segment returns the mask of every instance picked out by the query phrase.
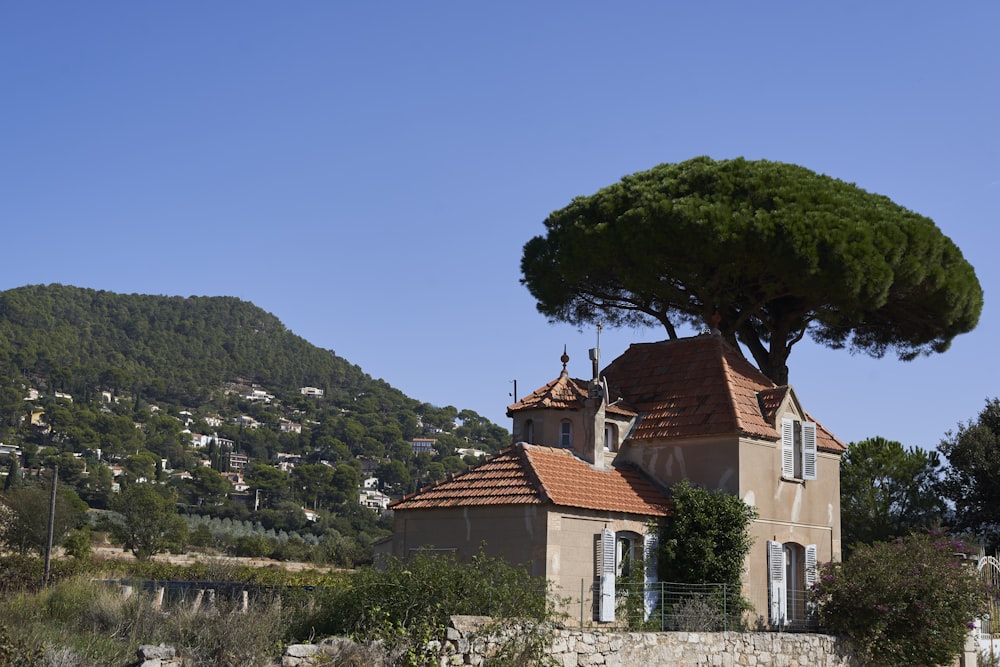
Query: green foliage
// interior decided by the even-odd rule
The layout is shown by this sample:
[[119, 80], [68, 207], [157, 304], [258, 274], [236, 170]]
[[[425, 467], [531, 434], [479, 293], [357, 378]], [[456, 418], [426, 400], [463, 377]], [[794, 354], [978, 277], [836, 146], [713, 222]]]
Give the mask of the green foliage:
[[961, 652], [973, 619], [985, 610], [986, 590], [971, 563], [955, 557], [966, 550], [963, 544], [940, 534], [929, 533], [912, 535], [870, 545], [859, 544], [845, 562], [827, 564], [822, 567], [815, 594], [822, 626], [829, 631], [849, 638], [863, 663], [875, 667], [932, 667], [948, 664]]
[[[287, 330], [276, 318], [253, 305], [233, 298], [126, 295], [58, 285], [36, 285], [0, 292], [0, 436], [22, 448], [24, 461], [2, 461], [8, 470], [59, 464], [61, 477], [93, 508], [110, 509], [115, 480], [127, 487], [142, 477], [172, 486], [183, 503], [205, 513], [258, 521], [275, 530], [273, 549], [286, 556], [305, 553], [279, 538], [281, 531], [299, 532], [312, 558], [347, 566], [371, 560], [370, 542], [387, 534], [386, 522], [368, 510], [365, 519], [353, 513], [360, 465], [355, 456], [389, 457], [387, 491], [396, 495], [410, 491], [413, 479], [428, 479], [428, 467], [441, 474], [465, 467], [443, 443], [441, 455], [415, 461], [408, 440], [436, 427], [448, 441], [495, 452], [508, 444], [508, 433], [471, 411], [430, 405], [410, 398], [327, 350], [317, 348]], [[247, 478], [263, 512], [256, 514], [224, 497], [231, 489], [212, 469], [198, 465], [197, 458], [210, 458], [215, 470], [223, 470], [223, 452], [217, 443], [197, 452], [184, 429], [232, 440], [236, 451], [252, 458]], [[277, 451], [299, 455], [304, 471], [328, 461], [306, 484], [273, 466]], [[271, 403], [247, 401], [246, 394], [254, 384], [275, 396]], [[324, 509], [324, 521], [307, 525], [299, 506]], [[159, 463], [163, 458], [171, 469], [192, 473], [194, 480], [169, 479]], [[240, 428], [235, 419], [246, 413], [261, 422], [261, 428]], [[280, 432], [281, 419], [301, 423], [302, 433]], [[299, 391], [304, 385], [324, 389], [324, 397], [304, 397]], [[39, 399], [24, 401], [29, 386], [42, 392]], [[114, 480], [109, 464], [124, 466], [124, 475]], [[27, 417], [34, 413], [45, 425], [33, 426]], [[56, 390], [72, 393], [73, 400], [53, 396]], [[0, 480], [14, 486], [18, 475]]]
[[20, 667], [41, 667], [45, 664], [44, 659], [44, 648], [36, 643], [24, 638], [20, 633], [11, 631], [4, 623], [0, 622], [0, 665], [16, 665]]
[[405, 646], [409, 657], [403, 664], [436, 664], [434, 656], [424, 650], [428, 640], [442, 638], [451, 615], [485, 615], [501, 618], [546, 621], [551, 615], [545, 581], [530, 576], [524, 568], [512, 566], [501, 559], [489, 557], [481, 551], [468, 563], [461, 563], [450, 553], [422, 552], [406, 560], [390, 558], [378, 567], [365, 567], [354, 573], [346, 586], [326, 591], [321, 604], [323, 618], [316, 619], [318, 631], [327, 634], [350, 634], [361, 642], [384, 641]]
[[[163, 643], [176, 647], [185, 664], [269, 666], [289, 637], [286, 633], [302, 612], [302, 605], [262, 601], [252, 604], [246, 613], [218, 598], [213, 606], [193, 610], [190, 604], [160, 610], [155, 607], [149, 594], [135, 593], [126, 599], [117, 588], [81, 577], [73, 577], [62, 581], [43, 591], [15, 596], [0, 601], [0, 618], [18, 627], [18, 641], [4, 640], [3, 626], [0, 624], [0, 664], [25, 665], [77, 664], [82, 665], [111, 665], [130, 664], [139, 645]], [[49, 654], [65, 656], [65, 662], [51, 661]], [[44, 652], [45, 662], [29, 662]], [[2, 660], [12, 655], [13, 661]]]
[[710, 490], [693, 486], [689, 481], [684, 480], [671, 487], [673, 514], [663, 524], [660, 530], [658, 561], [660, 581], [692, 584], [715, 583], [725, 584], [732, 590], [740, 590], [744, 563], [752, 544], [749, 529], [750, 524], [757, 516], [756, 510], [736, 496], [717, 489]]
[[957, 432], [947, 434], [938, 449], [947, 459], [949, 464], [939, 488], [942, 495], [954, 504], [954, 515], [951, 522], [956, 529], [970, 531], [982, 540], [988, 552], [996, 551], [1000, 546], [1000, 523], [996, 509], [1000, 504], [1000, 399], [989, 399], [975, 421], [959, 425]]
[[170, 549], [174, 545], [183, 544], [186, 539], [187, 524], [177, 513], [173, 500], [154, 484], [136, 483], [126, 487], [112, 503], [112, 509], [121, 519], [111, 525], [111, 532], [115, 539], [132, 552], [138, 560], [148, 560], [154, 555]]
[[72, 530], [63, 541], [63, 547], [67, 556], [77, 559], [86, 560], [90, 559], [92, 555], [91, 532], [90, 527], [84, 526], [84, 527]]
[[917, 529], [928, 529], [940, 523], [947, 509], [936, 487], [941, 468], [938, 454], [913, 447], [905, 450], [901, 443], [876, 437], [849, 444], [841, 460], [841, 515], [843, 548], [848, 552], [858, 543], [871, 543], [905, 535]]
[[979, 281], [957, 247], [927, 218], [900, 207], [887, 198], [792, 164], [741, 159], [717, 161], [701, 157], [676, 164], [665, 164], [626, 177], [592, 195], [578, 198], [545, 219], [546, 235], [533, 238], [525, 245], [521, 265], [523, 279], [541, 312], [553, 320], [581, 324], [597, 321], [619, 325], [662, 324], [673, 338], [680, 323], [703, 327], [717, 315], [722, 334], [734, 342], [738, 339], [748, 347], [761, 370], [780, 385], [787, 383], [786, 361], [792, 346], [808, 332], [818, 342], [879, 356], [894, 348], [902, 359], [946, 350], [953, 338], [976, 327], [984, 299]]
[[[0, 513], [4, 506], [9, 512], [8, 518], [0, 521], [0, 542], [14, 552], [44, 554], [48, 540], [48, 522], [51, 499], [51, 489], [39, 483], [15, 487], [0, 498]], [[81, 526], [87, 506], [72, 490], [60, 484], [57, 491], [53, 527], [53, 544], [58, 546], [70, 529]]]

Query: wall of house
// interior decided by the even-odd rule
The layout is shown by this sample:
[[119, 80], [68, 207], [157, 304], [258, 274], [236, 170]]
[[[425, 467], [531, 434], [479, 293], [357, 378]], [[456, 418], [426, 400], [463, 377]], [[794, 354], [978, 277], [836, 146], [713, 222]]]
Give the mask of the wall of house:
[[[585, 429], [584, 421], [585, 417], [583, 410], [524, 410], [515, 414], [512, 425], [513, 441], [518, 442], [522, 441], [534, 444], [552, 447], [560, 447], [561, 423], [568, 420], [572, 426], [571, 434], [574, 444], [584, 437]], [[532, 422], [532, 435], [529, 440], [528, 429], [526, 425], [528, 421]]]
[[647, 530], [647, 520], [640, 517], [631, 517], [627, 515], [579, 510], [568, 512], [555, 509], [548, 514], [546, 576], [553, 586], [554, 597], [560, 600], [559, 610], [574, 622], [582, 622], [586, 625], [596, 624], [594, 596], [598, 582], [596, 565], [600, 535], [603, 527], [617, 532], [628, 531], [642, 536]]
[[737, 495], [758, 510], [759, 517], [750, 528], [753, 543], [747, 562], [744, 580], [744, 594], [754, 603], [756, 614], [766, 619], [768, 608], [767, 542], [771, 540], [805, 546], [815, 544], [819, 564], [841, 558], [839, 455], [819, 452], [817, 458], [817, 480], [782, 480], [780, 442], [730, 436], [724, 437], [663, 441], [628, 442], [620, 451], [618, 461], [627, 460], [640, 466], [667, 488], [683, 478], [708, 488], [718, 488]]
[[[765, 619], [768, 599], [767, 548], [768, 540], [802, 546], [816, 545], [818, 564], [841, 559], [841, 539], [839, 455], [821, 452], [817, 456], [817, 480], [782, 480], [780, 443], [746, 440], [741, 445], [745, 464], [742, 468], [740, 494], [744, 501], [756, 507], [760, 516], [750, 528], [754, 540], [747, 562], [747, 573], [744, 580], [745, 592], [761, 616]], [[802, 592], [796, 596], [805, 599], [804, 583], [789, 580], [789, 587]]]
[[396, 510], [394, 517], [394, 530], [391, 543], [391, 554], [402, 558], [421, 548], [453, 549], [460, 560], [468, 561], [483, 546], [487, 554], [503, 558], [511, 564], [529, 564], [533, 576], [545, 576], [545, 553], [544, 546], [547, 534], [547, 511], [539, 505], [494, 506]]
[[705, 488], [718, 488], [734, 494], [739, 494], [739, 448], [737, 439], [733, 436], [665, 441], [630, 441], [623, 445], [618, 455], [617, 462], [626, 461], [637, 465], [666, 489], [685, 478]]
[[459, 559], [467, 561], [483, 546], [485, 552], [514, 564], [530, 564], [529, 571], [535, 576], [546, 577], [553, 587], [554, 597], [560, 601], [559, 609], [575, 621], [582, 619], [588, 625], [594, 623], [594, 592], [598, 582], [596, 565], [599, 537], [603, 527], [617, 532], [628, 531], [642, 536], [646, 531], [647, 520], [643, 517], [585, 510], [569, 510], [537, 505], [417, 509], [396, 512], [392, 540], [380, 546], [379, 552], [387, 552], [397, 557], [404, 557], [421, 548], [453, 550]]

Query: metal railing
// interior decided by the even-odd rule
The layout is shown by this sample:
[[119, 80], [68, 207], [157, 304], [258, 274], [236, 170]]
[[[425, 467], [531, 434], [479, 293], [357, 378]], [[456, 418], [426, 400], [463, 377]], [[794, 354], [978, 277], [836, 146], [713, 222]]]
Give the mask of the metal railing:
[[707, 632], [751, 630], [797, 632], [818, 630], [818, 623], [809, 592], [804, 590], [789, 591], [785, 603], [785, 616], [780, 623], [772, 624], [768, 618], [769, 602], [767, 591], [744, 590], [723, 584], [685, 584], [666, 582], [632, 584], [623, 583], [616, 586], [616, 620], [623, 626], [633, 630]]

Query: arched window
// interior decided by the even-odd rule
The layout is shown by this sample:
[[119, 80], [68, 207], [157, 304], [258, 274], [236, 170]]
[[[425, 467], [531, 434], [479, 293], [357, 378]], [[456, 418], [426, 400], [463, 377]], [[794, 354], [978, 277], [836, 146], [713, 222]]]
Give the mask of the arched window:
[[793, 542], [783, 543], [768, 541], [768, 564], [770, 596], [770, 621], [772, 625], [779, 626], [806, 621], [811, 612], [808, 603], [809, 592], [816, 580], [817, 560], [817, 548], [815, 544], [804, 546]]
[[572, 423], [568, 420], [563, 420], [560, 425], [560, 447], [567, 448], [572, 448]]
[[642, 562], [643, 553], [643, 537], [635, 533], [628, 531], [620, 531], [615, 534], [616, 550], [615, 558], [616, 564], [616, 577], [626, 577], [630, 575], [634, 564]]

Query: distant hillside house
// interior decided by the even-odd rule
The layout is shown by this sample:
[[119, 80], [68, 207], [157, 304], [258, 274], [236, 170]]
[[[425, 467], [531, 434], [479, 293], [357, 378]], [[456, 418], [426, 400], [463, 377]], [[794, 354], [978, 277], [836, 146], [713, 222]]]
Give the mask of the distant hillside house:
[[460, 448], [456, 450], [458, 455], [462, 457], [469, 456], [473, 456], [477, 458], [482, 458], [488, 453], [483, 450], [472, 448]]
[[325, 395], [325, 390], [314, 387], [308, 386], [306, 387], [301, 387], [300, 390], [301, 395], [313, 398], [321, 398]]
[[227, 452], [223, 457], [223, 463], [230, 471], [241, 471], [247, 467], [249, 463], [249, 457], [245, 455], [232, 452]]
[[244, 396], [245, 399], [254, 402], [260, 402], [269, 403], [273, 400], [274, 396], [263, 390], [258, 389], [254, 389]]
[[380, 513], [386, 510], [390, 502], [390, 497], [377, 490], [365, 488], [359, 490], [359, 504]]
[[302, 429], [302, 425], [299, 423], [292, 422], [288, 420], [282, 419], [279, 426], [281, 432], [292, 433], [301, 433]]
[[434, 446], [436, 443], [436, 439], [432, 438], [413, 438], [411, 443], [412, 450], [414, 454], [425, 453], [433, 454], [435, 451]]

